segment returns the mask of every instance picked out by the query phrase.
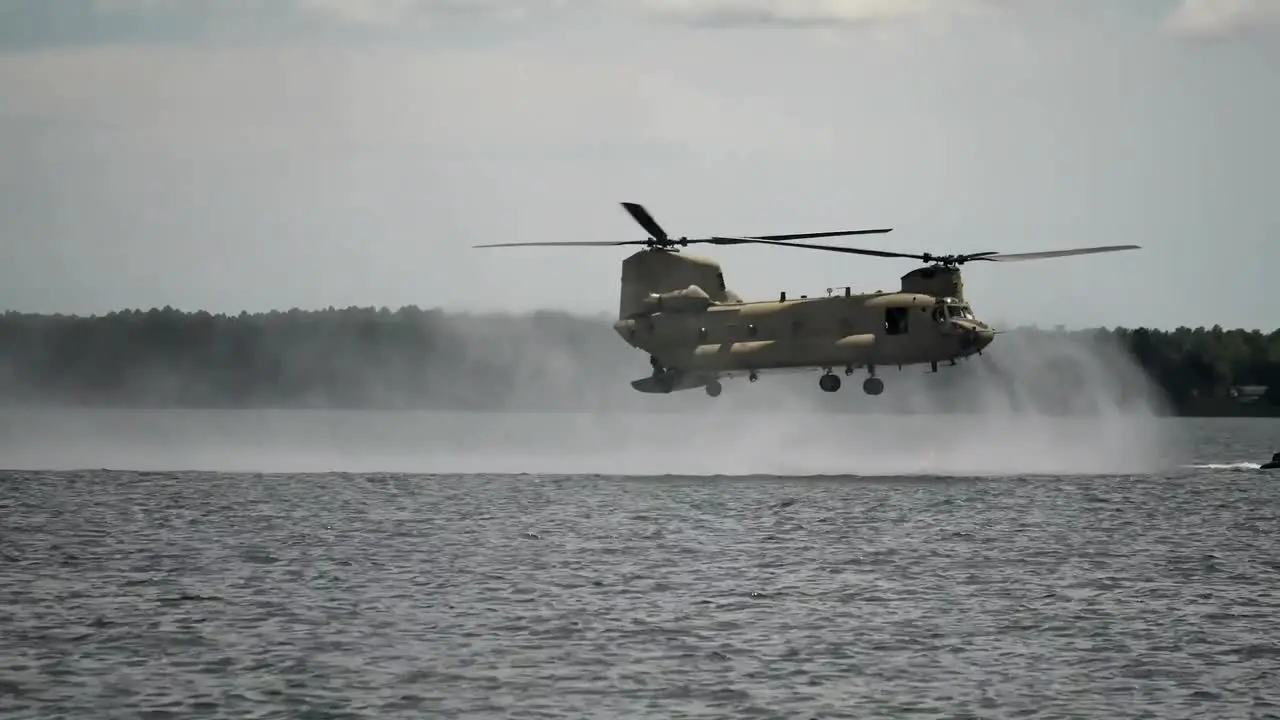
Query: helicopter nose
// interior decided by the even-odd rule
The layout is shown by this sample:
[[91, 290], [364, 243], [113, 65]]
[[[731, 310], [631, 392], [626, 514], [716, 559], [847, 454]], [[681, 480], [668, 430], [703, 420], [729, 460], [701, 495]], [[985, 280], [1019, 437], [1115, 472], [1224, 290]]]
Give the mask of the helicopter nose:
[[962, 327], [960, 338], [962, 349], [968, 352], [975, 352], [980, 351], [992, 343], [996, 334], [994, 330], [984, 325], [977, 325], [965, 323]]
[[996, 333], [992, 328], [986, 327], [982, 327], [975, 330], [975, 338], [974, 343], [977, 349], [983, 349], [992, 343]]

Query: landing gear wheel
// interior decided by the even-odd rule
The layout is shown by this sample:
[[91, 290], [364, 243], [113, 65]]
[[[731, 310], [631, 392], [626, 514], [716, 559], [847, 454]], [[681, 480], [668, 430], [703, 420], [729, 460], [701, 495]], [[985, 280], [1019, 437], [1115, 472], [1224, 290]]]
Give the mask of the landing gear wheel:
[[880, 378], [872, 376], [863, 381], [863, 389], [866, 394], [875, 396], [881, 394], [884, 389], [884, 383]]
[[839, 376], [832, 374], [824, 374], [819, 381], [819, 385], [822, 390], [826, 392], [835, 392], [839, 390], [842, 384], [842, 382]]
[[722, 384], [716, 380], [711, 380], [705, 387], [705, 391], [707, 395], [713, 398], [718, 397], [722, 392]]

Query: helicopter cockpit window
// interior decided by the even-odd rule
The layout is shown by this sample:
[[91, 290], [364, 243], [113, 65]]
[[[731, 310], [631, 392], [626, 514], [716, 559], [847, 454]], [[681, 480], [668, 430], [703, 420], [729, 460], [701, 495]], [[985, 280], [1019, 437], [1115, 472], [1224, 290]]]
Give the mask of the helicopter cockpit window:
[[950, 318], [967, 319], [974, 319], [974, 316], [972, 312], [967, 306], [961, 305], [948, 305], [948, 314]]
[[908, 308], [900, 307], [893, 307], [885, 309], [885, 331], [887, 335], [895, 335], [906, 334], [908, 330]]

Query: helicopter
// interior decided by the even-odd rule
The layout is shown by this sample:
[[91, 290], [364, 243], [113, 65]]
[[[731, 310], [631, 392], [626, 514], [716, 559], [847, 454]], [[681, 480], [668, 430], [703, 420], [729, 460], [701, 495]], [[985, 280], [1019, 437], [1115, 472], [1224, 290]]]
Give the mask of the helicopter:
[[[722, 394], [723, 380], [744, 376], [753, 383], [765, 372], [820, 370], [819, 389], [830, 394], [841, 390], [842, 380], [833, 370], [841, 367], [847, 377], [864, 368], [863, 393], [878, 397], [886, 388], [876, 369], [927, 364], [935, 374], [942, 362], [953, 366], [991, 345], [999, 331], [977, 318], [965, 297], [960, 267], [969, 262], [1013, 262], [1139, 249], [1138, 245], [1118, 245], [1011, 254], [990, 251], [960, 254], [905, 253], [799, 242], [818, 238], [889, 233], [889, 228], [747, 236], [670, 237], [642, 204], [622, 201], [623, 208], [650, 235], [646, 240], [517, 242], [474, 245], [478, 248], [529, 246], [645, 246], [622, 261], [619, 309], [613, 328], [630, 346], [649, 354], [651, 373], [630, 383], [638, 392], [663, 394], [700, 388], [713, 398]], [[855, 294], [850, 287], [828, 288], [826, 296], [789, 298], [784, 290], [776, 300], [745, 300], [727, 287], [720, 263], [708, 257], [681, 252], [681, 248], [696, 244], [725, 245], [759, 244], [885, 258], [915, 259], [928, 264], [901, 275], [899, 290]]]

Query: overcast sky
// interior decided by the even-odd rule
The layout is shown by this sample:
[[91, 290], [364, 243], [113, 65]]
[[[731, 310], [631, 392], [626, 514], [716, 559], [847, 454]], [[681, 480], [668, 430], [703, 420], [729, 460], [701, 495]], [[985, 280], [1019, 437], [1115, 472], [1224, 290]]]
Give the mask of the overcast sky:
[[[1268, 285], [1280, 266], [1280, 0], [718, 0], [0, 0], [0, 308], [86, 313], [155, 305], [227, 311], [358, 305], [617, 311], [619, 264], [630, 248], [470, 249], [472, 244], [515, 240], [644, 239], [618, 202], [641, 201], [674, 235], [755, 234], [890, 226], [892, 234], [832, 242], [913, 252], [1024, 251], [1135, 242], [1142, 251], [1018, 264], [966, 265], [967, 290], [980, 315], [1000, 323], [1277, 327], [1280, 305]], [[914, 263], [793, 249], [728, 247], [708, 250], [722, 262], [729, 285], [745, 297], [823, 292], [828, 285], [891, 290]]]

